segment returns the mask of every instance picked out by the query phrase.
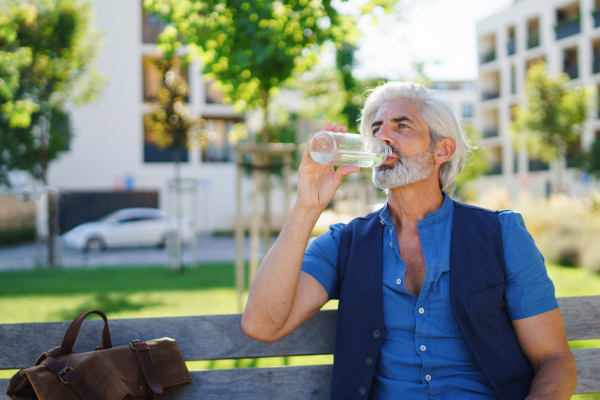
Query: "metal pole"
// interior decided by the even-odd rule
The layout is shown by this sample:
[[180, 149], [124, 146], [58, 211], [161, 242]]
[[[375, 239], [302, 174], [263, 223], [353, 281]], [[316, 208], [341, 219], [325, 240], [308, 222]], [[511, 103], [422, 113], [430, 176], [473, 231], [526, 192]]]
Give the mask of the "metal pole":
[[256, 167], [260, 167], [259, 162], [254, 161], [253, 178], [253, 207], [252, 220], [250, 230], [250, 256], [249, 275], [248, 280], [250, 285], [259, 266], [259, 255], [260, 229], [261, 222], [260, 209], [260, 192], [262, 184], [261, 179], [263, 175]]
[[290, 210], [290, 185], [289, 187], [290, 173], [292, 160], [291, 159], [291, 153], [285, 151], [283, 158], [284, 163], [283, 168], [283, 174], [284, 196], [284, 205], [283, 210], [285, 218], [283, 219], [285, 220], [289, 214]]
[[238, 312], [243, 312], [243, 296], [245, 285], [244, 256], [243, 252], [244, 236], [244, 216], [242, 208], [242, 179], [243, 175], [242, 158], [242, 154], [240, 150], [236, 150], [237, 166], [236, 195], [236, 223], [235, 227], [236, 249], [237, 250], [235, 271], [238, 307]]
[[198, 221], [198, 180], [194, 179], [190, 188], [192, 192], [192, 200], [191, 204], [193, 220], [191, 247], [190, 249], [191, 251], [191, 268], [197, 269], [199, 265], [199, 246], [198, 239], [199, 241], [198, 228], [199, 224]]

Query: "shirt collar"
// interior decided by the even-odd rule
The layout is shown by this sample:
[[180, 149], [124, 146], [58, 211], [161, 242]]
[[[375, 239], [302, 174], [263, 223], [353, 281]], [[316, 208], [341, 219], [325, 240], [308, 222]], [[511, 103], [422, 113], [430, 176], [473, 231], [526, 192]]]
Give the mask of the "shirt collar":
[[[454, 205], [452, 199], [446, 193], [442, 192], [444, 197], [443, 205], [437, 210], [433, 212], [426, 215], [426, 217], [418, 222], [418, 227], [426, 226], [431, 225], [444, 219], [453, 211]], [[386, 202], [383, 208], [380, 213], [380, 219], [384, 224], [388, 225], [392, 224], [391, 216], [389, 212], [388, 203]]]

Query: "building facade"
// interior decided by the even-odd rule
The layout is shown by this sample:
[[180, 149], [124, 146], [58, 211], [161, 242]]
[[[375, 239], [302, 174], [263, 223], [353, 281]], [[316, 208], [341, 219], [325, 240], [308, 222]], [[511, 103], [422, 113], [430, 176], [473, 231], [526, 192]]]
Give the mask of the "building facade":
[[[510, 125], [514, 118], [514, 106], [525, 105], [524, 88], [527, 69], [535, 62], [543, 60], [551, 73], [565, 72], [571, 77], [571, 86], [585, 86], [600, 87], [600, 0], [519, 0], [509, 8], [477, 23], [477, 36], [479, 67], [477, 86], [478, 95], [476, 127], [482, 134], [481, 146], [488, 149], [492, 168], [490, 174], [480, 180], [479, 189], [481, 193], [491, 186], [506, 186], [513, 197], [524, 190], [536, 196], [546, 196], [553, 192], [557, 166], [529, 158], [525, 150], [515, 150], [510, 133]], [[600, 133], [600, 120], [595, 112], [587, 120], [581, 133], [580, 141], [571, 147], [566, 158], [562, 159], [566, 194], [580, 196], [600, 187], [593, 179], [573, 167], [573, 157], [579, 152], [587, 149]]]
[[[157, 17], [145, 14], [141, 1], [97, 0], [93, 2], [95, 11], [95, 26], [104, 33], [104, 43], [98, 63], [99, 70], [109, 79], [98, 102], [71, 110], [71, 118], [74, 134], [67, 152], [49, 166], [48, 183], [66, 191], [157, 191], [159, 208], [173, 212], [173, 196], [167, 189], [167, 180], [174, 177], [174, 155], [171, 149], [160, 149], [148, 140], [143, 120], [162, 83], [162, 78], [152, 63], [156, 40], [164, 25]], [[205, 120], [206, 135], [204, 149], [200, 145], [181, 152], [181, 174], [183, 178], [201, 179], [199, 198], [195, 206], [200, 208], [200, 231], [230, 230], [234, 227], [236, 171], [234, 141], [229, 134], [235, 123], [245, 121], [246, 116], [234, 113], [230, 106], [222, 104], [219, 94], [211, 85], [203, 80], [199, 63], [194, 61], [186, 68], [181, 68], [175, 72], [187, 78], [190, 90], [187, 102], [192, 112]], [[283, 209], [276, 189], [271, 202], [274, 214]], [[190, 215], [192, 196], [184, 196], [184, 213]], [[250, 199], [251, 184], [244, 184], [244, 199]], [[246, 211], [251, 209], [250, 201], [244, 201]]]

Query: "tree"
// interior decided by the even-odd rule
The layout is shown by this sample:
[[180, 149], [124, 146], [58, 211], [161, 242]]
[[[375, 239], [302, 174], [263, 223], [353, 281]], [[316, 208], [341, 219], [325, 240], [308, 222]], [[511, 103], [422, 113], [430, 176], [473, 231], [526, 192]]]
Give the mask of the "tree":
[[[148, 11], [158, 14], [177, 29], [181, 42], [187, 44], [189, 53], [199, 55], [204, 67], [205, 78], [215, 79], [222, 91], [224, 102], [234, 104], [238, 112], [257, 105], [265, 111], [265, 122], [261, 137], [263, 142], [268, 142], [270, 128], [266, 113], [271, 97], [282, 83], [291, 77], [294, 71], [304, 71], [318, 62], [319, 46], [326, 41], [333, 41], [338, 47], [347, 38], [359, 35], [355, 25], [356, 17], [338, 14], [331, 4], [331, 0], [292, 0], [283, 2], [278, 0], [260, 0], [253, 2], [245, 0], [214, 0], [199, 2], [191, 0], [143, 0]], [[360, 9], [363, 14], [369, 13], [376, 7], [382, 7], [388, 12], [397, 0], [371, 0]]]
[[84, 104], [94, 100], [100, 92], [104, 80], [94, 67], [100, 44], [100, 33], [91, 25], [92, 15], [90, 2], [78, 0], [31, 0], [24, 4], [16, 0], [7, 0], [0, 5], [0, 74], [2, 78], [0, 85], [0, 146], [3, 150], [0, 160], [0, 182], [8, 184], [6, 173], [12, 169], [28, 170], [36, 178], [47, 184], [46, 172], [50, 163], [66, 150], [71, 134], [67, 108], [71, 104]]
[[592, 143], [588, 151], [582, 154], [575, 156], [574, 159], [576, 167], [585, 172], [593, 176], [598, 179], [600, 176], [600, 138], [596, 137], [596, 138]]
[[564, 192], [563, 177], [564, 159], [569, 145], [577, 141], [580, 136], [580, 129], [587, 117], [591, 96], [590, 89], [578, 87], [569, 88], [569, 76], [563, 73], [553, 76], [548, 73], [542, 61], [531, 66], [528, 72], [525, 87], [527, 107], [517, 107], [515, 121], [511, 127], [514, 144], [518, 148], [525, 148], [531, 157], [538, 158], [545, 162], [554, 162], [556, 171], [555, 192]]
[[161, 52], [150, 60], [162, 75], [162, 86], [157, 95], [157, 100], [153, 105], [150, 113], [146, 114], [144, 118], [145, 126], [149, 132], [149, 139], [160, 148], [170, 147], [174, 153], [175, 167], [175, 179], [177, 203], [177, 231], [175, 236], [176, 268], [181, 271], [181, 229], [182, 207], [180, 161], [181, 149], [186, 148], [194, 142], [199, 140], [201, 132], [199, 120], [186, 105], [186, 99], [189, 94], [189, 88], [185, 79], [178, 73], [186, 61], [175, 54], [177, 48], [176, 31], [171, 27], [167, 27], [164, 32], [160, 34], [157, 48]]

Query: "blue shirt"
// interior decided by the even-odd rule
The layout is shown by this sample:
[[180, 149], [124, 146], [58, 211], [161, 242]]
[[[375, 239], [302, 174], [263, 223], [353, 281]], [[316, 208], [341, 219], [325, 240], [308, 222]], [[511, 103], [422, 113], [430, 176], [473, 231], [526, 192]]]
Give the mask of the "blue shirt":
[[[400, 393], [406, 399], [464, 399], [498, 399], [471, 353], [452, 313], [449, 290], [450, 247], [454, 204], [449, 196], [445, 196], [443, 204], [439, 210], [429, 214], [417, 224], [425, 263], [425, 276], [419, 297], [406, 291], [404, 285], [405, 265], [401, 257], [396, 232], [386, 204], [379, 215], [385, 225], [383, 249], [383, 303], [386, 334], [382, 344], [373, 379], [370, 399], [396, 399]], [[506, 306], [511, 319], [522, 319], [558, 308], [553, 285], [547, 274], [543, 258], [525, 227], [521, 213], [508, 210], [499, 214], [504, 245], [506, 289]], [[320, 282], [326, 290], [330, 299], [338, 299], [336, 262], [340, 231], [345, 224], [330, 225], [330, 230], [313, 241], [305, 253], [302, 269]]]

